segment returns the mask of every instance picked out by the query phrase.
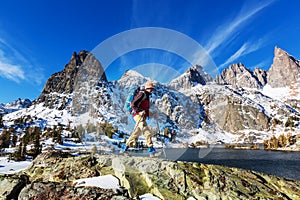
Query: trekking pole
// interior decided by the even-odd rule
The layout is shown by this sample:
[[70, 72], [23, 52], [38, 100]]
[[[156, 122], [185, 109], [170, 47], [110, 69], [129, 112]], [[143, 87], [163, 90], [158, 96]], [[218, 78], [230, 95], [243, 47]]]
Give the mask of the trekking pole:
[[[157, 127], [158, 130], [157, 133], [160, 137], [161, 133], [160, 135], [160, 130], [158, 120], [156, 117]], [[166, 159], [166, 155], [164, 147], [164, 138], [162, 142], [161, 140], [162, 146], [162, 150], [164, 154], [164, 155]]]

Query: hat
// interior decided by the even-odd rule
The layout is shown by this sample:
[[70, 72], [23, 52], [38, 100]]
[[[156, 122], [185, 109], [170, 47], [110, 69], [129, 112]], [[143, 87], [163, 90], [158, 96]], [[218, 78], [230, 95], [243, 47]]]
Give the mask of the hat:
[[153, 83], [149, 82], [148, 81], [145, 85], [145, 89], [154, 89], [154, 87]]

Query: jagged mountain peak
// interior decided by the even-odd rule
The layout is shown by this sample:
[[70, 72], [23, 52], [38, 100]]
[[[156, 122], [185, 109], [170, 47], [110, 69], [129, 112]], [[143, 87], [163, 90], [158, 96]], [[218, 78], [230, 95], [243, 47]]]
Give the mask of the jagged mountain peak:
[[233, 64], [232, 64], [228, 67], [230, 68], [225, 69], [223, 72], [225, 73], [229, 71], [233, 73], [235, 75], [241, 75], [245, 73], [251, 73], [253, 72], [249, 69], [247, 69], [243, 63], [235, 63]]
[[[100, 63], [94, 55], [87, 51], [83, 50], [78, 53], [74, 52], [69, 62], [65, 66], [63, 70], [52, 75], [50, 77], [47, 81], [42, 92], [37, 101], [37, 103], [43, 102], [45, 106], [49, 107], [53, 107], [54, 104], [63, 104], [59, 106], [61, 110], [68, 105], [70, 101], [66, 99], [70, 95], [77, 94], [74, 102], [74, 98], [72, 103], [82, 100], [82, 96], [86, 92], [91, 89], [87, 88], [93, 88], [97, 86], [102, 82], [108, 82], [103, 68]], [[81, 93], [81, 95], [77, 95]]]
[[284, 50], [281, 48], [277, 46], [275, 46], [274, 51], [274, 57], [279, 57], [277, 58], [284, 56], [290, 57], [291, 58], [295, 60], [297, 59], [294, 58]]
[[292, 56], [282, 49], [276, 46], [274, 50], [274, 54], [273, 63], [268, 71], [257, 68], [253, 71], [247, 68], [241, 63], [236, 63], [229, 66], [229, 68], [224, 69], [220, 75], [216, 77], [216, 82], [220, 84], [231, 85], [235, 87], [244, 87], [255, 88], [259, 89], [268, 84], [273, 88], [286, 87], [290, 87], [290, 85], [294, 83], [299, 82], [300, 78], [300, 61], [296, 59]]
[[121, 79], [127, 77], [137, 77], [144, 78], [144, 76], [138, 72], [134, 70], [126, 70], [122, 77], [121, 78]]
[[205, 85], [207, 81], [212, 80], [208, 77], [210, 76], [206, 74], [201, 66], [197, 65], [196, 64], [195, 66], [188, 68], [188, 70], [180, 76], [172, 80], [169, 85], [170, 85], [170, 87], [176, 90], [182, 89], [188, 89], [198, 84]]
[[32, 103], [31, 100], [27, 99], [23, 99], [19, 98], [18, 99], [6, 104], [0, 104], [0, 114], [4, 114], [13, 112], [17, 110], [25, 108], [30, 107]]
[[216, 77], [216, 81], [218, 84], [227, 85], [231, 85], [235, 87], [239, 87], [256, 88], [261, 88], [263, 84], [263, 83], [260, 82], [258, 77], [251, 70], [246, 68], [243, 63], [236, 63], [231, 65], [230, 64], [229, 68], [224, 69], [220, 75]]
[[40, 102], [45, 100], [45, 96], [53, 92], [61, 93], [65, 93], [68, 94], [73, 92], [74, 81], [78, 71], [78, 67], [83, 63], [86, 58], [90, 53], [84, 50], [83, 50], [78, 53], [78, 55], [75, 51], [72, 55], [71, 58], [62, 71], [54, 73], [50, 77], [47, 81], [41, 94], [38, 100]]
[[78, 66], [82, 64], [86, 57], [89, 53], [89, 52], [85, 50], [81, 50], [77, 55], [77, 52], [73, 52], [72, 56], [68, 64], [66, 65], [74, 66]]
[[[259, 94], [259, 90], [245, 88], [260, 83], [258, 74], [265, 77], [266, 71], [257, 69], [253, 72], [240, 63], [232, 65], [222, 73], [223, 77], [219, 77], [228, 84], [234, 83], [237, 87], [219, 85], [214, 83], [208, 84], [201, 71], [205, 70], [200, 66], [193, 66], [169, 84], [157, 84], [151, 98], [151, 109], [158, 113], [158, 120], [150, 121], [148, 125], [155, 127], [158, 121], [161, 128], [169, 126], [177, 130], [179, 134], [184, 133], [191, 135], [201, 133], [203, 141], [219, 141], [222, 137], [222, 141], [234, 141], [235, 137], [242, 133], [241, 138], [251, 136], [248, 142], [261, 141], [270, 133], [272, 128], [276, 130], [283, 130], [284, 124], [288, 117], [298, 114], [294, 109], [287, 109], [293, 105], [286, 106], [272, 99]], [[91, 53], [85, 51], [73, 54], [70, 61], [62, 71], [51, 76], [46, 85], [50, 89], [43, 93], [45, 97], [44, 101], [36, 103], [28, 109], [24, 110], [20, 113], [8, 114], [5, 118], [8, 124], [18, 117], [30, 114], [40, 120], [41, 126], [58, 123], [66, 124], [71, 123], [84, 124], [84, 120], [89, 119], [99, 122], [108, 122], [116, 126], [119, 130], [127, 132], [131, 131], [134, 125], [126, 114], [123, 109], [128, 87], [132, 85], [142, 85], [150, 80], [134, 70], [127, 70], [117, 82], [107, 82], [105, 74], [100, 63]], [[282, 123], [271, 128], [270, 121], [275, 118]], [[235, 135], [226, 140], [227, 133], [234, 133]], [[295, 130], [299, 131], [299, 125], [295, 124]], [[257, 131], [266, 134], [256, 135]]]
[[213, 80], [213, 79], [204, 69], [201, 65], [196, 65], [191, 68], [193, 68], [204, 78], [205, 82], [212, 82]]
[[254, 73], [254, 74], [257, 78], [259, 82], [260, 82], [262, 86], [265, 86], [267, 83], [267, 79], [268, 71], [258, 68], [255, 68]]
[[286, 87], [290, 86], [293, 82], [297, 82], [299, 78], [300, 72], [300, 62], [292, 56], [290, 55], [285, 51], [278, 47], [275, 47], [274, 52], [274, 57], [273, 62], [269, 70], [268, 77], [268, 83], [271, 87], [275, 88], [282, 87]]
[[118, 81], [118, 84], [123, 87], [130, 87], [132, 85], [142, 85], [148, 81], [152, 80], [150, 79], [145, 77], [136, 71], [134, 70], [126, 70], [124, 74], [122, 76]]

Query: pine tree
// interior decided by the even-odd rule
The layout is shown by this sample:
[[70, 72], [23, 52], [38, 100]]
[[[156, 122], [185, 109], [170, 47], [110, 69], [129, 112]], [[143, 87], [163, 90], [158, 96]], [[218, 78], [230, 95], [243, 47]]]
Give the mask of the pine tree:
[[16, 161], [20, 161], [21, 159], [22, 146], [22, 142], [21, 141], [18, 147], [18, 150], [14, 152], [13, 157], [14, 160]]
[[54, 125], [52, 131], [52, 135], [51, 133], [52, 138], [56, 138], [57, 136], [57, 127], [58, 126]]
[[264, 149], [269, 149], [270, 147], [270, 145], [269, 140], [265, 140], [263, 141]]
[[287, 140], [284, 134], [281, 134], [278, 138], [278, 146], [281, 147], [285, 147], [287, 144]]
[[291, 127], [289, 128], [295, 127], [294, 123], [292, 119], [292, 118], [289, 117], [286, 122], [285, 125], [285, 127]]
[[271, 148], [276, 149], [278, 148], [278, 141], [276, 137], [275, 136], [271, 136], [273, 137], [270, 139]]
[[62, 137], [62, 133], [63, 129], [61, 125], [59, 129], [60, 130], [55, 131], [55, 134], [54, 139], [57, 143], [62, 145], [63, 143]]
[[22, 161], [26, 160], [26, 155], [25, 157], [26, 153], [26, 144], [22, 141], [21, 141], [18, 147], [18, 150], [14, 153], [13, 158], [14, 160], [18, 161]]
[[4, 115], [0, 114], [0, 128], [3, 128], [4, 127], [3, 120], [3, 116]]
[[36, 158], [41, 152], [42, 147], [40, 143], [40, 139], [41, 131], [39, 127], [35, 127], [34, 134], [34, 142], [33, 140], [34, 144], [33, 153], [33, 158]]
[[9, 148], [10, 140], [10, 133], [7, 129], [3, 129], [2, 134], [0, 136], [0, 145], [1, 149], [4, 148]]
[[16, 134], [17, 133], [14, 133], [12, 139], [12, 147], [16, 147], [16, 145], [18, 137]]
[[115, 131], [113, 127], [110, 123], [106, 122], [103, 124], [103, 127], [105, 135], [109, 137], [110, 138], [112, 138], [113, 134]]
[[86, 125], [86, 129], [87, 133], [91, 133], [96, 132], [96, 128], [94, 124], [90, 122]]

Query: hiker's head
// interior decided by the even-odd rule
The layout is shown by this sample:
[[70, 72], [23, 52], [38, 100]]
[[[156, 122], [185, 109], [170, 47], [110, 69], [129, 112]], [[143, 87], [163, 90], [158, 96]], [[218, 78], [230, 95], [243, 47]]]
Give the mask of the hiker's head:
[[153, 83], [149, 82], [147, 82], [145, 86], [145, 90], [151, 93], [153, 91], [154, 87]]

